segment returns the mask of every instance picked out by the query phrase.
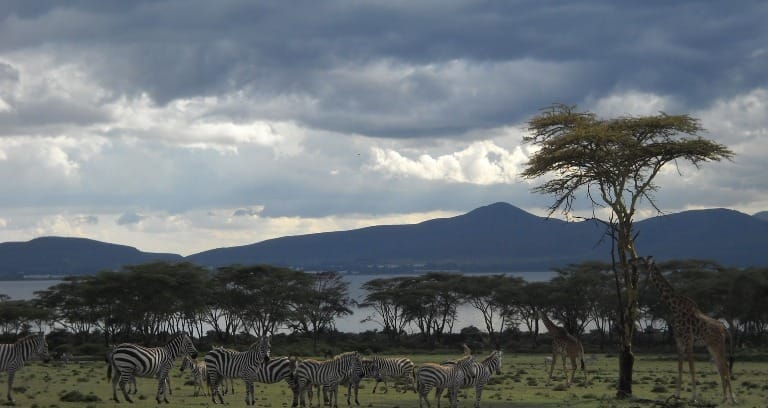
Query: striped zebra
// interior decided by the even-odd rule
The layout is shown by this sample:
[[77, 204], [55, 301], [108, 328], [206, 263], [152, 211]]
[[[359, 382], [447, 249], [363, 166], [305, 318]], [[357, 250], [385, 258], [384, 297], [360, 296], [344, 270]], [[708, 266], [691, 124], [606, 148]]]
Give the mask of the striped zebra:
[[[219, 399], [219, 403], [223, 404], [223, 398], [218, 386], [224, 378], [242, 378], [253, 369], [270, 361], [271, 346], [269, 337], [261, 337], [249, 347], [247, 351], [239, 352], [218, 348], [212, 350], [207, 353], [204, 358], [208, 377], [208, 382], [211, 387], [211, 394], [212, 402], [216, 405], [216, 395]], [[249, 405], [254, 401], [249, 401], [248, 396], [248, 391], [253, 385], [251, 380], [245, 379], [246, 385], [246, 404]]]
[[185, 354], [180, 370], [182, 372], [186, 369], [190, 370], [195, 389], [193, 394], [196, 398], [199, 394], [202, 389], [203, 395], [208, 396], [208, 387], [207, 378], [206, 365], [204, 361], [198, 361]]
[[[107, 361], [107, 381], [111, 381], [112, 379], [113, 364], [112, 363], [112, 356], [117, 345], [113, 344], [107, 352], [105, 358], [106, 363]], [[130, 394], [136, 394], [138, 393], [136, 376], [131, 377], [127, 384], [127, 392]], [[172, 395], [172, 391], [170, 375], [166, 379], [166, 386], [170, 395]]]
[[411, 387], [415, 392], [415, 388], [413, 381], [414, 364], [410, 359], [403, 357], [391, 357], [373, 356], [372, 359], [378, 367], [380, 376], [376, 378], [376, 383], [373, 389], [373, 393], [375, 393], [377, 387], [380, 382], [384, 382], [384, 393], [388, 392], [388, 388], [386, 380], [388, 378], [402, 378], [407, 379]]
[[305, 392], [309, 392], [311, 405], [311, 387], [314, 385], [321, 385], [330, 392], [329, 399], [333, 399], [333, 408], [338, 407], [338, 385], [345, 378], [351, 378], [362, 371], [362, 364], [358, 351], [342, 353], [333, 357], [332, 359], [324, 361], [320, 361], [308, 359], [302, 361], [297, 364], [295, 375], [299, 393], [301, 406], [306, 406], [305, 401]]
[[264, 364], [253, 367], [249, 367], [243, 374], [243, 379], [249, 384], [246, 388], [246, 401], [250, 400], [252, 404], [255, 398], [254, 393], [254, 387], [253, 383], [256, 382], [267, 384], [272, 384], [284, 381], [288, 384], [293, 394], [293, 402], [297, 401], [298, 395], [297, 385], [295, 379], [294, 373], [297, 363], [296, 359], [285, 357], [274, 357]]
[[[479, 408], [483, 389], [488, 382], [493, 374], [500, 375], [502, 367], [503, 352], [500, 350], [494, 350], [490, 355], [480, 362], [474, 362], [476, 375], [472, 376], [465, 376], [462, 384], [459, 388], [475, 387], [475, 402], [474, 407]], [[437, 386], [435, 394], [439, 406], [439, 402], [444, 388]], [[441, 363], [441, 365], [452, 365], [456, 364], [454, 361]]]
[[[354, 398], [355, 404], [359, 406], [358, 395], [360, 383], [363, 378], [374, 378], [377, 382], [381, 381], [381, 376], [379, 366], [371, 359], [362, 358], [361, 361], [360, 371], [353, 373], [351, 378], [342, 380], [342, 384], [346, 381], [348, 383], [347, 392], [347, 404], [351, 405], [350, 400], [352, 393], [353, 388], [354, 390]], [[328, 399], [325, 395], [326, 390], [324, 386], [324, 401], [327, 403]]]
[[0, 344], [0, 370], [7, 371], [8, 375], [8, 384], [7, 397], [8, 401], [13, 402], [12, 389], [15, 372], [23, 367], [26, 361], [35, 355], [40, 357], [44, 362], [48, 362], [50, 359], [47, 342], [43, 333], [29, 335], [19, 339], [15, 343], [7, 344]]
[[[458, 360], [452, 365], [442, 365], [435, 363], [426, 363], [419, 365], [415, 372], [417, 392], [419, 395], [419, 407], [422, 408], [422, 399], [429, 406], [428, 395], [432, 388], [445, 388], [449, 389], [450, 406], [455, 407], [457, 403], [458, 390], [464, 381], [465, 377], [471, 377], [476, 375], [476, 367], [474, 363], [474, 357], [471, 355], [466, 355]], [[438, 400], [438, 408], [440, 407], [440, 401]]]
[[168, 389], [168, 375], [176, 359], [181, 355], [197, 356], [197, 352], [188, 334], [181, 332], [174, 335], [168, 343], [163, 346], [150, 348], [130, 343], [124, 343], [117, 346], [112, 353], [111, 364], [115, 370], [112, 378], [113, 400], [119, 402], [117, 395], [117, 389], [118, 383], [125, 399], [129, 402], [133, 402], [126, 390], [126, 384], [137, 376], [146, 377], [158, 377], [156, 400], [160, 404], [162, 395], [163, 401], [168, 403], [167, 395]]

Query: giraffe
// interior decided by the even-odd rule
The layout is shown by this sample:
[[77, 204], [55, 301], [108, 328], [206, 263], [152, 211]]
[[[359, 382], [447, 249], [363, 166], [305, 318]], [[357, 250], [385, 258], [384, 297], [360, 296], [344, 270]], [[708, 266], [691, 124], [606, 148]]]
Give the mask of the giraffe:
[[[695, 302], [689, 297], [676, 293], [675, 289], [661, 273], [650, 255], [644, 262], [650, 279], [660, 294], [661, 301], [667, 305], [672, 313], [671, 325], [675, 339], [678, 358], [678, 374], [675, 398], [680, 398], [684, 358], [688, 358], [693, 401], [697, 399], [693, 345], [696, 340], [702, 341], [713, 358], [721, 379], [723, 394], [723, 402], [736, 403], [736, 398], [731, 387], [731, 372], [733, 361], [732, 353], [733, 343], [730, 333], [723, 323], [702, 313]], [[729, 360], [725, 356], [726, 349], [725, 345], [726, 337], [731, 346]], [[632, 261], [636, 262], [638, 257]]]
[[[577, 368], [576, 359], [578, 357], [580, 361], [581, 369], [584, 375], [584, 385], [587, 386], [587, 376], [584, 361], [584, 352], [582, 344], [578, 339], [567, 332], [567, 330], [554, 324], [543, 311], [538, 313], [544, 323], [548, 331], [553, 336], [553, 346], [550, 370], [549, 371], [549, 378], [547, 384], [551, 383], [552, 377], [558, 353], [561, 356], [563, 367], [568, 386], [573, 382]], [[566, 357], [570, 358], [572, 367], [572, 373], [569, 381], [566, 366]]]

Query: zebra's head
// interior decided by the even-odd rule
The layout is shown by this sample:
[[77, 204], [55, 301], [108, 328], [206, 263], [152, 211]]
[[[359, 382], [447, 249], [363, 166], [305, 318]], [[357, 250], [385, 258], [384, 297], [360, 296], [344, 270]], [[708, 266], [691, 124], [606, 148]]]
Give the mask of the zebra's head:
[[36, 338], [36, 348], [35, 353], [46, 363], [50, 361], [50, 356], [46, 339], [44, 334], [41, 331]]
[[196, 358], [198, 353], [190, 337], [187, 333], [181, 333], [182, 338], [181, 349], [184, 354], [192, 358]]
[[501, 375], [502, 373], [502, 369], [503, 353], [501, 350], [498, 350], [494, 351], [494, 356], [496, 360], [496, 369], [495, 374], [497, 375]]
[[265, 363], [269, 362], [271, 355], [271, 341], [269, 336], [263, 336], [251, 345], [249, 349], [256, 352], [256, 360]]

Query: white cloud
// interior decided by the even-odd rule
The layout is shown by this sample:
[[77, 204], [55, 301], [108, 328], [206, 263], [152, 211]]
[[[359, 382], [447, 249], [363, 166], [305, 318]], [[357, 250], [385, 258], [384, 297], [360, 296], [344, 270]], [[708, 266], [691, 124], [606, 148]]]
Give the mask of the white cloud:
[[655, 115], [660, 112], [675, 113], [668, 110], [674, 109], [676, 105], [671, 97], [652, 93], [636, 91], [626, 91], [628, 92], [616, 93], [601, 97], [594, 102], [593, 106], [590, 110], [599, 116], [604, 118], [626, 116], [632, 116]]
[[498, 184], [508, 184], [518, 181], [521, 168], [527, 161], [527, 157], [519, 146], [510, 151], [499, 146], [490, 140], [476, 141], [460, 151], [434, 157], [428, 154], [422, 154], [414, 159], [409, 158], [394, 149], [374, 147], [371, 150], [373, 162], [371, 169], [396, 177], [413, 177], [431, 180], [439, 180], [458, 183], [467, 183], [483, 185]]

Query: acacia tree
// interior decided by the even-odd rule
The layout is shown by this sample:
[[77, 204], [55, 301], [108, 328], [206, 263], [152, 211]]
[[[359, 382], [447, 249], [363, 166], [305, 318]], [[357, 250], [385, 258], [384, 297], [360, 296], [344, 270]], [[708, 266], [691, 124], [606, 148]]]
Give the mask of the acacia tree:
[[[554, 104], [528, 122], [529, 134], [522, 140], [539, 148], [531, 157], [522, 173], [523, 178], [532, 179], [550, 176], [544, 183], [534, 188], [535, 192], [554, 195], [555, 199], [549, 210], [551, 214], [558, 210], [571, 215], [577, 191], [584, 190], [593, 210], [592, 218], [601, 221], [606, 227], [606, 233], [614, 244], [611, 254], [619, 309], [617, 313], [620, 327], [619, 378], [616, 397], [623, 398], [632, 396], [632, 373], [634, 361], [632, 339], [637, 317], [637, 307], [639, 271], [631, 265], [630, 260], [638, 256], [635, 241], [634, 218], [640, 204], [646, 204], [660, 212], [652, 195], [660, 187], [653, 181], [665, 165], [682, 161], [688, 162], [698, 168], [701, 163], [731, 158], [734, 154], [725, 146], [697, 136], [704, 130], [696, 119], [688, 115], [668, 115], [664, 113], [649, 116], [602, 119], [590, 112], [577, 112], [575, 106]], [[600, 219], [597, 215], [597, 208], [608, 208], [608, 219]]]

